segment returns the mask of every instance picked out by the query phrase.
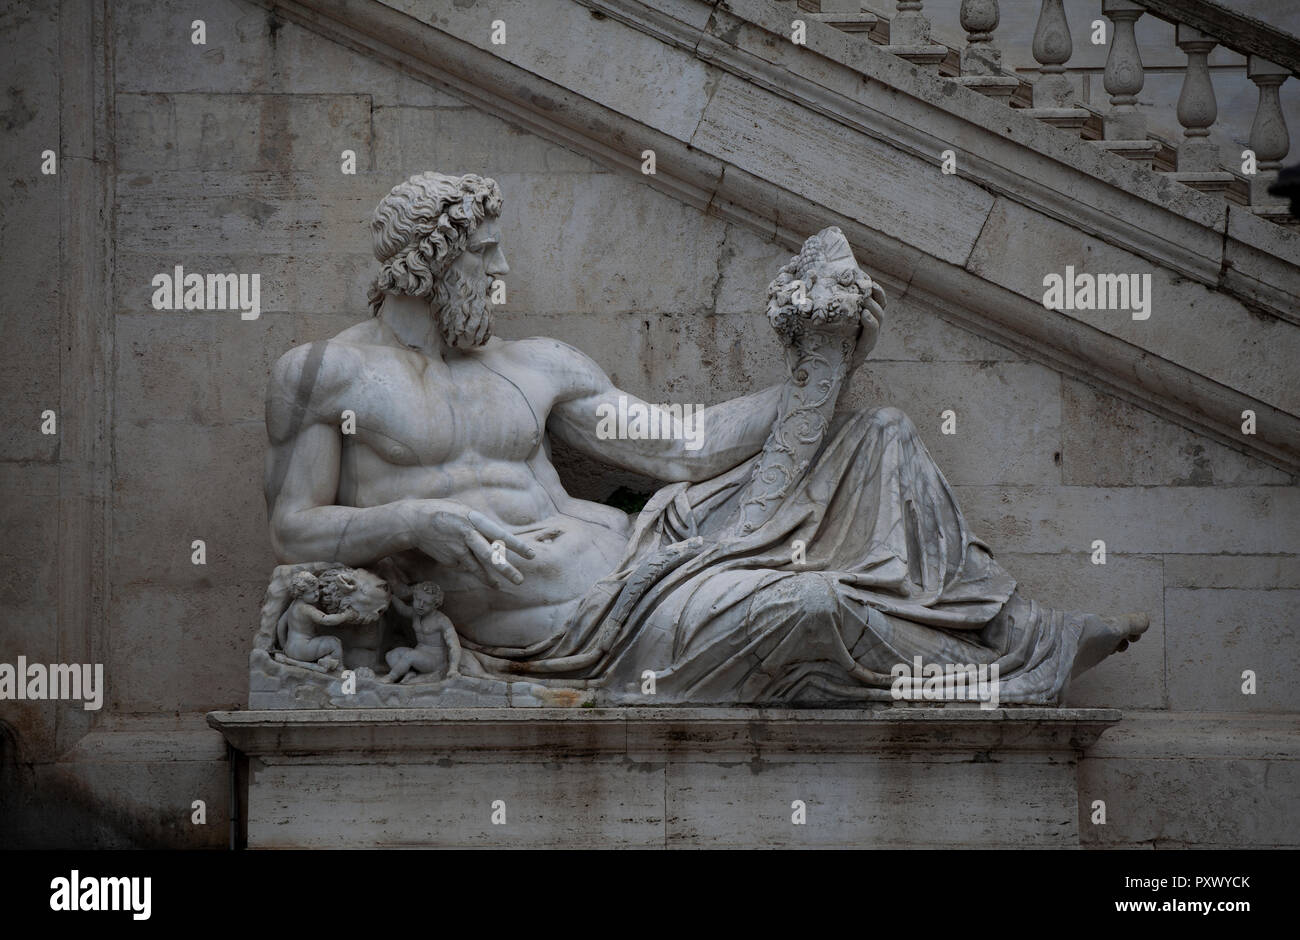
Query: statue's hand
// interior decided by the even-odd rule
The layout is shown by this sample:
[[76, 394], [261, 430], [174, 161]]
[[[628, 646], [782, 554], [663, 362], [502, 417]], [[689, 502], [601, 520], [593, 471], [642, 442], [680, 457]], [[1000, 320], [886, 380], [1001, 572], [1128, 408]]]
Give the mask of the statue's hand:
[[861, 313], [861, 326], [854, 352], [849, 365], [847, 375], [851, 376], [865, 361], [876, 343], [884, 316], [882, 302], [885, 296], [879, 286], [873, 283], [870, 296], [866, 301], [866, 307]]
[[502, 586], [497, 574], [503, 575], [516, 584], [522, 583], [523, 575], [505, 558], [505, 551], [495, 551], [492, 542], [499, 542], [508, 550], [523, 558], [532, 559], [536, 552], [525, 543], [479, 512], [449, 499], [410, 500], [407, 509], [409, 527], [416, 547], [440, 564], [478, 575], [491, 587], [498, 588]]

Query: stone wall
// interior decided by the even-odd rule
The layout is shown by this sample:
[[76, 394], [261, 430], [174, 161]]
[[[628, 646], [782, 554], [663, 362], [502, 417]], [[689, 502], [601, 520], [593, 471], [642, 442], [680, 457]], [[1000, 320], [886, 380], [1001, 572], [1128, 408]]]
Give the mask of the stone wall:
[[[496, 332], [508, 338], [553, 335], [591, 354], [621, 387], [648, 400], [711, 403], [775, 382], [782, 368], [762, 313], [765, 286], [790, 252], [746, 227], [722, 221], [377, 62], [240, 0], [129, 0], [100, 13], [112, 86], [99, 88], [98, 136], [78, 152], [74, 131], [90, 122], [67, 101], [98, 60], [71, 61], [65, 44], [85, 14], [21, 5], [0, 18], [6, 43], [42, 53], [7, 62], [3, 204], [3, 438], [4, 617], [0, 661], [103, 661], [109, 689], [102, 713], [51, 703], [1, 703], [0, 817], [22, 841], [223, 846], [227, 765], [201, 714], [247, 701], [247, 655], [271, 561], [261, 492], [264, 391], [271, 363], [291, 346], [327, 337], [367, 315], [368, 213], [392, 184], [421, 169], [485, 173], [502, 184], [504, 248], [513, 270]], [[1276, 745], [1299, 714], [1300, 492], [1295, 477], [912, 307], [906, 291], [892, 297], [872, 363], [844, 394], [844, 407], [899, 406], [913, 418], [972, 522], [1028, 595], [1054, 606], [1152, 613], [1151, 631], [1132, 650], [1105, 663], [1072, 689], [1068, 704], [1122, 707], [1126, 735], [1081, 771], [1081, 831], [1089, 844], [1300, 844], [1287, 796], [1300, 780], [1294, 745]], [[261, 314], [154, 311], [150, 278], [180, 263], [189, 271], [261, 273]], [[79, 192], [102, 184], [107, 213], [88, 222], [108, 252], [100, 307], [79, 260], [90, 254], [73, 212]], [[646, 492], [653, 482], [597, 467], [568, 454], [559, 463], [574, 493], [603, 500], [619, 486]], [[38, 153], [60, 142], [60, 174], [40, 175]], [[1106, 827], [1088, 824], [1087, 804], [1099, 797], [1111, 806]], [[59, 409], [61, 434], [39, 434], [42, 409]], [[194, 799], [208, 803], [207, 826], [188, 823]], [[193, 19], [206, 21], [207, 45], [189, 43]], [[341, 151], [356, 151], [357, 174], [340, 173]], [[957, 434], [940, 433], [941, 411], [956, 411]], [[192, 540], [205, 540], [207, 565], [191, 564]], [[1240, 692], [1245, 669], [1258, 673], [1258, 694]], [[1093, 540], [1106, 541], [1106, 565], [1091, 563]], [[980, 239], [1011, 249], [1012, 230]]]

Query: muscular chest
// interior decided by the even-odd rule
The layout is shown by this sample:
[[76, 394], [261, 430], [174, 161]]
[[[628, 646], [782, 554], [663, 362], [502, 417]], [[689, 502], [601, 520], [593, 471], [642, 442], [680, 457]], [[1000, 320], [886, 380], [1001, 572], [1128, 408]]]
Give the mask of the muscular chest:
[[436, 466], [451, 463], [472, 454], [491, 459], [526, 460], [539, 445], [545, 419], [543, 391], [528, 376], [512, 375], [500, 364], [467, 357], [456, 361], [443, 370], [426, 366], [417, 356], [396, 353], [379, 367], [367, 369], [354, 388], [356, 423], [354, 435], [344, 434], [345, 445], [362, 445], [391, 465]]

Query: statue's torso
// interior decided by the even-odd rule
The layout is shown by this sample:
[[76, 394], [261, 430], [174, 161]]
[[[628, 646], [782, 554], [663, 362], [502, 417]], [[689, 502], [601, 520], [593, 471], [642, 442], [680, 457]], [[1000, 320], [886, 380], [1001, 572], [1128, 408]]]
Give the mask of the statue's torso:
[[379, 324], [371, 322], [342, 333], [327, 351], [331, 410], [356, 412], [356, 434], [343, 434], [337, 504], [367, 507], [408, 499], [434, 498], [453, 500], [493, 518], [535, 549], [535, 559], [507, 556], [525, 577], [517, 586], [502, 578], [499, 590], [488, 589], [479, 577], [438, 565], [415, 551], [400, 558], [409, 578], [435, 580], [445, 590], [444, 610], [463, 635], [480, 644], [499, 646], [527, 646], [558, 632], [589, 587], [612, 569], [625, 548], [629, 526], [626, 515], [614, 508], [569, 497], [564, 491], [542, 444], [547, 414], [563, 390], [554, 387], [553, 370], [534, 368], [504, 341], [449, 357], [444, 367], [418, 351], [383, 343]]

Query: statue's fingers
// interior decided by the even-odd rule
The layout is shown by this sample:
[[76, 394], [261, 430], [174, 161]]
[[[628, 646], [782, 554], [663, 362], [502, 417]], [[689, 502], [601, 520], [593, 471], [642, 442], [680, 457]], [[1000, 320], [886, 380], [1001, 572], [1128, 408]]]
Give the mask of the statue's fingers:
[[484, 536], [488, 539], [501, 541], [507, 548], [525, 558], [530, 559], [535, 558], [535, 550], [526, 543], [510, 533], [502, 526], [475, 510], [470, 512], [467, 517], [468, 521]]
[[499, 589], [504, 586], [494, 572], [491, 564], [479, 556], [476, 550], [472, 550], [466, 553], [466, 570], [480, 576], [488, 586], [494, 589]]
[[[504, 551], [499, 552], [479, 534], [467, 539], [467, 544], [477, 560], [486, 570], [490, 575], [493, 571], [503, 574], [516, 584], [523, 583], [523, 575], [504, 558]], [[493, 586], [500, 587], [499, 583], [494, 580]]]
[[882, 306], [873, 299], [868, 297], [865, 306], [875, 319], [878, 327], [883, 322], [884, 316], [884, 312]]
[[458, 545], [448, 549], [447, 553], [450, 558], [448, 565], [457, 570], [469, 573], [477, 573], [480, 569], [479, 562], [468, 548]]

